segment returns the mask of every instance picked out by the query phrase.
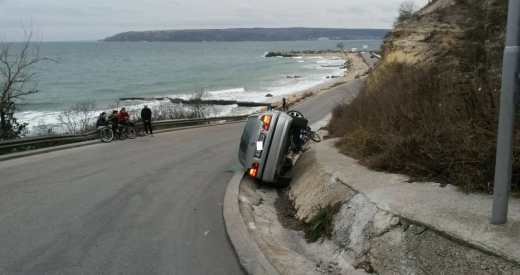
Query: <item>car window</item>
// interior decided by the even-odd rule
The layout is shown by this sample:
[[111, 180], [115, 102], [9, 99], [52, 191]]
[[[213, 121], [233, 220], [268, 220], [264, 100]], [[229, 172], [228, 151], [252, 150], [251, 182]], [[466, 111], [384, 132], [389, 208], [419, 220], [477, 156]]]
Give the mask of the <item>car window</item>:
[[253, 116], [249, 117], [244, 128], [244, 130], [241, 139], [239, 150], [239, 155], [238, 155], [240, 160], [245, 163], [245, 161], [248, 145], [252, 134], [255, 128], [258, 118], [257, 116]]

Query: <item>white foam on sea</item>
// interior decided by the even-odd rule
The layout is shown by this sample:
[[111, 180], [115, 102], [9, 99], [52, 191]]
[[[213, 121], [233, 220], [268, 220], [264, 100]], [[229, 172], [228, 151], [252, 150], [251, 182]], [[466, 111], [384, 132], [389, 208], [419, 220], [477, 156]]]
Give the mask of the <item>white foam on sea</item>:
[[[299, 63], [304, 63], [301, 68], [312, 71], [312, 73], [307, 73], [298, 77], [294, 77], [280, 76], [279, 79], [271, 83], [265, 83], [260, 87], [253, 90], [245, 87], [239, 87], [208, 91], [203, 99], [213, 99], [232, 100], [254, 102], [273, 102], [278, 100], [282, 97], [314, 88], [328, 81], [333, 81], [329, 76], [339, 76], [344, 74], [345, 70], [338, 67], [324, 67], [321, 65], [340, 65], [344, 64], [345, 60], [331, 57], [313, 56], [305, 56], [303, 57], [291, 57]], [[25, 122], [29, 123], [28, 131], [32, 134], [39, 132], [39, 126], [44, 124], [49, 125], [57, 132], [64, 132], [65, 130], [58, 119], [59, 112], [53, 111], [45, 112], [40, 111], [36, 112], [21, 112], [18, 117], [20, 122]], [[167, 95], [164, 100], [154, 100], [153, 98], [144, 101], [140, 100], [120, 101], [117, 110], [124, 106], [132, 116], [140, 116], [140, 111], [146, 104], [152, 109], [163, 104], [172, 104], [168, 98], [181, 98], [186, 100], [190, 98], [192, 94], [175, 94], [173, 95]], [[241, 115], [252, 113], [263, 107], [239, 107], [236, 105], [230, 105], [208, 106], [211, 116], [218, 116]], [[95, 122], [99, 114], [104, 111], [110, 113], [113, 109], [108, 108], [93, 111], [91, 121]], [[273, 97], [265, 97], [269, 93]]]
[[222, 90], [214, 91], [208, 91], [208, 93], [212, 96], [216, 96], [229, 94], [236, 93], [241, 93], [245, 92], [245, 88], [241, 87], [239, 88], [235, 88]]

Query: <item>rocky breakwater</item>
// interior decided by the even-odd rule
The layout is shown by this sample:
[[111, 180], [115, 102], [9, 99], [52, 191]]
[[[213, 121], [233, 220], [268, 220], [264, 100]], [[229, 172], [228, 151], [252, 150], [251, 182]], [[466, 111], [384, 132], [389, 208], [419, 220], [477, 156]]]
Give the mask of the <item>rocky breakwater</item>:
[[297, 57], [301, 55], [299, 55], [294, 53], [290, 53], [286, 52], [285, 53], [279, 52], [269, 52], [263, 57]]
[[141, 101], [158, 100], [160, 101], [166, 99], [170, 100], [171, 103], [178, 104], [195, 105], [193, 104], [216, 105], [235, 105], [242, 107], [258, 107], [267, 106], [271, 104], [267, 102], [256, 102], [238, 101], [234, 100], [212, 99], [191, 99], [187, 100], [180, 98], [154, 98], [134, 97], [131, 98], [120, 98], [121, 101], [128, 100], [137, 100]]
[[281, 52], [269, 52], [264, 56], [267, 57], [299, 57], [303, 55], [344, 55], [345, 53], [346, 52], [336, 51], [332, 51], [328, 50], [322, 51], [307, 50], [305, 51], [301, 51]]

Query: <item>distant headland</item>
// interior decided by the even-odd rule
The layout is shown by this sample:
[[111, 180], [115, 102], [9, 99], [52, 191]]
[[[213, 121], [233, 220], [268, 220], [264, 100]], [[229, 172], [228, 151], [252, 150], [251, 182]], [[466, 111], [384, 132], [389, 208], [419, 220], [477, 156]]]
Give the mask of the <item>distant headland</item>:
[[236, 28], [234, 29], [195, 29], [173, 30], [139, 31], [133, 31], [116, 34], [116, 35], [99, 40], [105, 42], [205, 42], [259, 41], [291, 41], [314, 40], [349, 40], [382, 39], [391, 31], [388, 29], [352, 29], [330, 28]]

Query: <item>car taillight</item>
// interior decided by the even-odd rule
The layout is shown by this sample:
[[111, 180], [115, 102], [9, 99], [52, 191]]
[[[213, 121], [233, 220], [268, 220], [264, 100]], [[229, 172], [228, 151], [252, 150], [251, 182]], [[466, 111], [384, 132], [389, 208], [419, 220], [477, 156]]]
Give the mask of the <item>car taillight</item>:
[[252, 168], [249, 168], [248, 170], [248, 174], [253, 177], [256, 177], [259, 165], [259, 163], [253, 163]]
[[272, 119], [272, 115], [263, 115], [261, 118], [262, 122], [264, 123], [263, 128], [263, 129], [267, 131], [268, 129], [269, 131], [269, 127]]
[[249, 175], [253, 176], [251, 177], [256, 177], [257, 171], [258, 170], [254, 168], [250, 168], [249, 171]]

